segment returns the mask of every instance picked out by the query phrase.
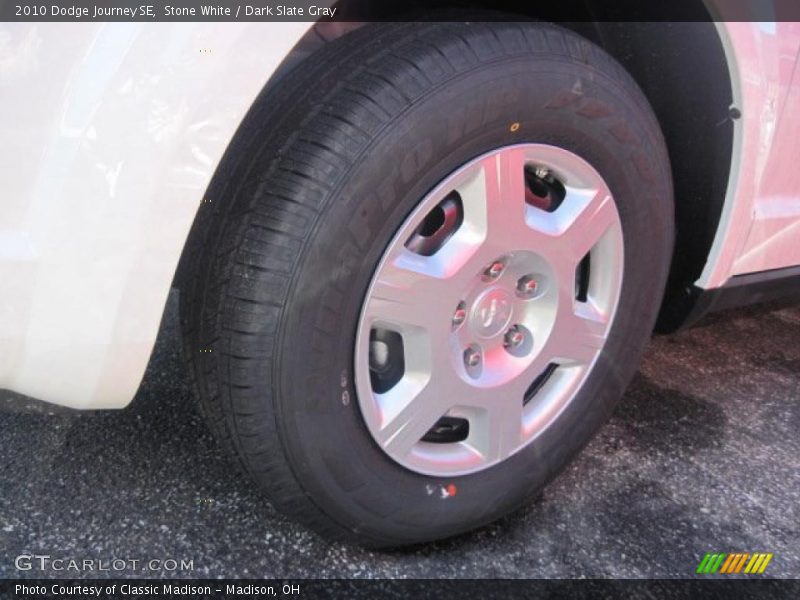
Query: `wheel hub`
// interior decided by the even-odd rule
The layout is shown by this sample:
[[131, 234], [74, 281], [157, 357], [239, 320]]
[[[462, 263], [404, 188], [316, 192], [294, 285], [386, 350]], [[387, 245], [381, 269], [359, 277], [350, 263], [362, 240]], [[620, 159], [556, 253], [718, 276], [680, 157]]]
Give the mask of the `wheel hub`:
[[470, 326], [475, 336], [485, 339], [490, 339], [505, 332], [512, 318], [513, 310], [513, 295], [501, 286], [495, 286], [482, 293], [476, 300], [471, 311]]

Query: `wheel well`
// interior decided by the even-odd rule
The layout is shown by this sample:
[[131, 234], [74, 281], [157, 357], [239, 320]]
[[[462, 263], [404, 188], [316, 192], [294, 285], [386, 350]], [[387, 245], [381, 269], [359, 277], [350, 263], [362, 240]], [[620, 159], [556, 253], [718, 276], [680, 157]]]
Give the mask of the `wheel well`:
[[674, 331], [682, 325], [694, 305], [693, 283], [700, 277], [710, 253], [721, 217], [727, 189], [733, 152], [732, 87], [730, 75], [720, 37], [712, 21], [685, 23], [600, 23], [598, 28], [600, 44], [629, 71], [647, 97], [659, 121], [667, 144], [672, 170], [675, 202], [676, 238], [669, 280], [657, 327], [660, 332]]
[[[676, 240], [669, 279], [657, 327], [660, 332], [673, 331], [682, 325], [696, 301], [691, 287], [701, 274], [709, 255], [721, 216], [727, 188], [733, 148], [733, 123], [731, 119], [732, 89], [731, 79], [720, 36], [701, 0], [696, 0], [695, 22], [611, 22], [608, 5], [600, 0], [585, 0], [580, 14], [570, 5], [575, 21], [560, 24], [600, 45], [626, 68], [647, 97], [659, 121], [666, 140], [672, 169], [675, 198]], [[378, 3], [361, 0], [340, 0], [336, 4], [340, 14], [353, 15], [361, 20], [401, 20], [405, 17], [455, 19], [475, 14], [475, 20], [490, 18], [500, 19], [505, 15], [536, 20], [553, 20], [560, 17], [539, 3], [514, 3], [503, 0], [388, 0]], [[286, 73], [326, 42], [350, 31], [356, 25], [340, 23], [323, 30], [321, 24], [313, 27], [272, 78], [267, 88], [275, 86]]]
[[[692, 309], [695, 299], [692, 290], [708, 259], [721, 217], [727, 189], [733, 150], [732, 82], [720, 35], [702, 0], [681, 7], [687, 22], [648, 22], [645, 14], [636, 22], [614, 22], [614, 18], [627, 17], [613, 12], [615, 3], [593, 0], [567, 5], [511, 2], [507, 0], [390, 0], [378, 3], [361, 0], [339, 0], [337, 6], [347, 13], [371, 20], [402, 20], [403, 15], [416, 18], [455, 18], [475, 12], [476, 20], [487, 17], [500, 19], [506, 15], [545, 21], [557, 21], [601, 46], [627, 69], [647, 97], [659, 121], [666, 140], [672, 169], [675, 198], [676, 240], [668, 284], [656, 331], [667, 332], [680, 327]], [[563, 22], [565, 16], [574, 20]]]

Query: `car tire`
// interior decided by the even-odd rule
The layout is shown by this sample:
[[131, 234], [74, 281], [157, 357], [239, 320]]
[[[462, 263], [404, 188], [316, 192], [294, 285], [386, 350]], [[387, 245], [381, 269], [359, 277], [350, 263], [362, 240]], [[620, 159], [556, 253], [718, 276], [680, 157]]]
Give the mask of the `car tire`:
[[[574, 33], [543, 23], [387, 23], [367, 25], [329, 44], [296, 67], [255, 103], [214, 180], [192, 232], [191, 271], [181, 293], [185, 348], [203, 410], [218, 440], [277, 508], [329, 538], [375, 547], [399, 546], [448, 537], [488, 523], [522, 506], [574, 457], [608, 417], [634, 373], [653, 328], [665, 286], [674, 236], [671, 173], [664, 140], [651, 108], [631, 77], [601, 49]], [[619, 222], [618, 287], [603, 342], [576, 389], [535, 437], [502, 452], [502, 459], [467, 468], [400, 461], [383, 448], [370, 426], [363, 373], [359, 384], [357, 349], [366, 303], [386, 254], [420, 206], [452, 174], [482, 158], [508, 148], [546, 149], [588, 168], [607, 184]]]

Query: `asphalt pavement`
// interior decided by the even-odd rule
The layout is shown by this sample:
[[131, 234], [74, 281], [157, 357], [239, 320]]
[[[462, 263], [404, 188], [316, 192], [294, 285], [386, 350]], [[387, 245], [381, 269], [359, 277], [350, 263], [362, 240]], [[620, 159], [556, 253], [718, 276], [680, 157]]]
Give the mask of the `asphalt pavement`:
[[[75, 572], [40, 569], [34, 558], [31, 570], [18, 571], [14, 563], [20, 555], [48, 555], [52, 558], [104, 561], [128, 560], [123, 571], [92, 571], [83, 575], [211, 577], [691, 577], [705, 552], [773, 552], [767, 575], [800, 578], [800, 307], [759, 307], [713, 315], [692, 330], [653, 340], [643, 365], [614, 416], [577, 460], [529, 506], [493, 525], [455, 539], [403, 551], [373, 552], [342, 544], [331, 544], [277, 513], [225, 459], [206, 428], [189, 391], [180, 358], [176, 302], [173, 294], [148, 373], [134, 403], [124, 411], [89, 413], [52, 411], [0, 391], [0, 577], [64, 576]], [[191, 561], [191, 569], [165, 569], [164, 560]], [[155, 558], [154, 571], [141, 571]]]

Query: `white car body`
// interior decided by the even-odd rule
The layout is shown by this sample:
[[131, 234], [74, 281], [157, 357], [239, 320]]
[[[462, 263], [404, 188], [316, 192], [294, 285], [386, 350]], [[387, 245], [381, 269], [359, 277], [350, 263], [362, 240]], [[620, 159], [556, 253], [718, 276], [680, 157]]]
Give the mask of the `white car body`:
[[[311, 25], [307, 23], [181, 23], [47, 24], [0, 24], [0, 182], [0, 388], [57, 404], [84, 409], [121, 408], [134, 397], [147, 366], [179, 259], [200, 203], [216, 201], [205, 193], [222, 157], [252, 103]], [[721, 288], [734, 276], [800, 264], [800, 170], [797, 165], [800, 131], [800, 73], [797, 68], [800, 23], [717, 23], [726, 56], [735, 104], [743, 116], [735, 121], [733, 151], [727, 195], [711, 253], [696, 286], [705, 289]]]

